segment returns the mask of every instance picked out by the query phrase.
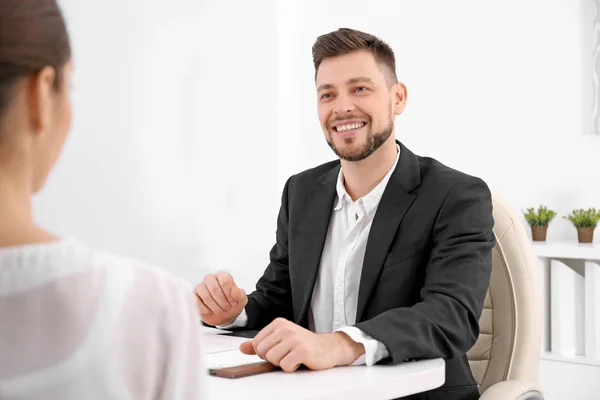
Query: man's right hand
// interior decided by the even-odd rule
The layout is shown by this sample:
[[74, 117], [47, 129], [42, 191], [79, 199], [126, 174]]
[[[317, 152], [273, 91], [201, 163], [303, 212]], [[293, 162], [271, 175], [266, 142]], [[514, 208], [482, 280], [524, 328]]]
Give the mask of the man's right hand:
[[196, 286], [195, 291], [196, 296], [201, 318], [206, 324], [214, 326], [223, 326], [228, 325], [233, 322], [242, 311], [248, 302], [247, 294], [242, 289], [238, 288], [229, 273], [222, 271], [215, 274], [208, 275]]

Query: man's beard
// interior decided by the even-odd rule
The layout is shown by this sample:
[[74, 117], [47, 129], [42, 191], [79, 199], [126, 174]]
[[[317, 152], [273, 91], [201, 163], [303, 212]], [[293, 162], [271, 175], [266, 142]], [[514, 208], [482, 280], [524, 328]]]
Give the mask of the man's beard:
[[[339, 148], [335, 145], [331, 136], [327, 140], [327, 142], [335, 154], [342, 159], [353, 162], [360, 161], [368, 157], [385, 143], [392, 133], [394, 126], [392, 117], [390, 111], [389, 121], [388, 125], [383, 130], [374, 133], [368, 132], [366, 141], [362, 148], [357, 151], [352, 151], [351, 149]], [[358, 138], [355, 137], [353, 138], [343, 139], [346, 144], [349, 145]]]

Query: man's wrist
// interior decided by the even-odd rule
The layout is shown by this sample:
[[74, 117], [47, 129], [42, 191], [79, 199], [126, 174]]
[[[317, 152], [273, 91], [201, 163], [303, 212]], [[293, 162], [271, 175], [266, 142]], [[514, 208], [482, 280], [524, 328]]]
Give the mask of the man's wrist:
[[343, 332], [335, 332], [330, 334], [333, 342], [334, 342], [332, 348], [336, 353], [335, 358], [336, 361], [335, 366], [343, 366], [352, 364], [356, 359], [365, 353], [365, 348], [363, 344], [356, 342]]
[[236, 320], [237, 318], [236, 316], [235, 318], [225, 321], [215, 326], [220, 327], [224, 327], [232, 325]]
[[244, 308], [233, 320], [225, 321], [219, 325], [218, 324], [217, 328], [222, 329], [238, 328], [242, 328], [246, 327], [247, 323], [247, 315]]

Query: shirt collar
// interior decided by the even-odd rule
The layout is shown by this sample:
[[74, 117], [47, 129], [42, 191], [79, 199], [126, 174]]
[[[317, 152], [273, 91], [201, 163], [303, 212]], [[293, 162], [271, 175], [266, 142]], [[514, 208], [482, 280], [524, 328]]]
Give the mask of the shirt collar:
[[[400, 154], [400, 148], [397, 144], [397, 156], [394, 164], [377, 186], [371, 190], [368, 194], [357, 200], [357, 202], [361, 202], [367, 215], [372, 219], [375, 213], [384, 191], [394, 170], [396, 169]], [[347, 192], [344, 185], [343, 172], [341, 168], [338, 177], [336, 186], [337, 196], [337, 201], [334, 210], [336, 211], [341, 209], [345, 202], [352, 205], [352, 200], [350, 196]]]

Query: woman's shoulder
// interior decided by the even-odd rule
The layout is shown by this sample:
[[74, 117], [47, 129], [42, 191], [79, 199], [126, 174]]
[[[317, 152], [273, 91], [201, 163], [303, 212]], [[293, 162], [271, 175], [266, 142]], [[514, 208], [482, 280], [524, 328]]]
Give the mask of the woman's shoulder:
[[59, 241], [44, 243], [0, 248], [0, 271], [3, 279], [0, 279], [0, 293], [25, 290], [78, 276], [94, 282], [102, 281], [113, 286], [113, 290], [120, 288], [135, 296], [148, 296], [160, 301], [181, 293], [192, 293], [191, 284], [165, 270], [135, 259], [93, 247], [79, 239], [67, 238]]
[[103, 269], [108, 276], [115, 274], [123, 276], [126, 275], [131, 279], [133, 285], [137, 291], [144, 292], [150, 292], [156, 295], [163, 294], [167, 295], [174, 290], [179, 291], [183, 290], [187, 293], [191, 293], [191, 285], [186, 281], [178, 277], [164, 269], [156, 266], [151, 265], [143, 261], [108, 251], [89, 247], [89, 258], [94, 267]]
[[143, 326], [150, 330], [154, 327], [163, 327], [174, 319], [179, 324], [189, 314], [196, 314], [191, 284], [165, 270], [134, 258], [78, 243], [82, 250], [86, 249], [86, 259], [94, 269], [104, 276], [104, 292], [109, 294], [112, 304], [120, 309], [122, 317], [120, 325], [125, 326]]

